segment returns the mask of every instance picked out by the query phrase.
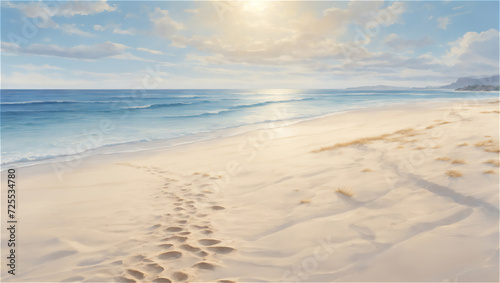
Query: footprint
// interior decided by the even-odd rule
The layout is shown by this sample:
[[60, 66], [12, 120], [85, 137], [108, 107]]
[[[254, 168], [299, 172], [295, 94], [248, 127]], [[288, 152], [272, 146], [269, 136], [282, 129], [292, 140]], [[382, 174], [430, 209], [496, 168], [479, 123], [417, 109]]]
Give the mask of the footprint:
[[168, 237], [163, 239], [163, 241], [169, 241], [173, 240], [176, 241], [181, 242], [181, 243], [186, 241], [187, 239], [187, 237], [179, 236], [171, 236], [173, 237]]
[[173, 279], [177, 281], [183, 281], [187, 280], [188, 276], [188, 275], [182, 272], [174, 272], [172, 275]]
[[213, 232], [213, 231], [209, 229], [206, 229], [202, 231], [202, 233], [207, 234], [212, 234]]
[[197, 254], [201, 257], [205, 257], [209, 255], [208, 253], [204, 251], [201, 251]]
[[195, 202], [193, 201], [188, 201], [185, 203], [189, 204], [193, 204]]
[[226, 254], [230, 253], [236, 249], [229, 247], [217, 246], [219, 247], [208, 247], [207, 249], [211, 251], [213, 251], [220, 254]]
[[186, 224], [187, 222], [187, 220], [181, 220], [177, 221], [179, 224]]
[[176, 206], [181, 206], [182, 204], [182, 202], [178, 202], [173, 204]]
[[179, 232], [183, 230], [181, 227], [170, 227], [166, 229], [166, 231], [171, 232]]
[[80, 282], [84, 280], [85, 278], [81, 276], [74, 276], [76, 277], [67, 278], [61, 281], [62, 282], [78, 282], [76, 281]]
[[127, 273], [128, 273], [134, 277], [140, 280], [144, 279], [145, 277], [144, 273], [140, 272], [141, 271], [131, 269], [127, 269]]
[[157, 278], [152, 281], [152, 282], [157, 283], [172, 283], [172, 281], [171, 280], [166, 278], [160, 278], [162, 277], [158, 278]]
[[157, 273], [161, 273], [164, 269], [163, 267], [156, 263], [153, 263], [146, 265], [146, 269], [148, 269], [150, 271]]
[[208, 226], [204, 225], [206, 226], [195, 225], [191, 225], [191, 227], [198, 229], [206, 229], [210, 227]]
[[152, 226], [148, 229], [153, 230], [159, 228], [163, 225], [160, 224], [157, 224]]
[[138, 255], [131, 257], [131, 260], [135, 262], [136, 261], [141, 261], [141, 262], [146, 260], [146, 257], [143, 255]]
[[206, 214], [198, 214], [197, 216], [201, 218], [205, 217], [208, 215]]
[[114, 278], [116, 282], [122, 282], [131, 283], [135, 283], [136, 281], [132, 279], [126, 277], [120, 276], [118, 277], [116, 277]]
[[221, 242], [220, 240], [210, 239], [203, 239], [198, 241], [199, 243], [205, 246], [211, 246], [217, 244]]
[[221, 206], [216, 205], [211, 207], [213, 210], [223, 210], [226, 208]]
[[177, 251], [169, 251], [171, 252], [166, 252], [159, 255], [158, 254], [158, 258], [163, 259], [171, 260], [180, 258], [181, 256], [182, 258], [182, 253]]
[[185, 209], [181, 207], [177, 207], [173, 210], [176, 211], [181, 211]]
[[112, 265], [122, 265], [123, 264], [122, 260], [117, 260], [119, 261], [115, 261], [110, 264]]
[[208, 270], [214, 270], [216, 266], [210, 263], [204, 262], [200, 262], [193, 265], [193, 267], [195, 267], [199, 269]]
[[194, 247], [190, 245], [186, 244], [184, 244], [180, 246], [180, 248], [190, 252], [195, 252], [200, 251], [200, 248]]
[[191, 234], [191, 232], [185, 231], [178, 234], [183, 235], [187, 235]]
[[171, 248], [173, 245], [171, 244], [159, 244], [161, 245], [157, 245], [162, 248], [167, 249]]
[[221, 283], [237, 283], [235, 281], [223, 279], [224, 280], [219, 280], [216, 282]]

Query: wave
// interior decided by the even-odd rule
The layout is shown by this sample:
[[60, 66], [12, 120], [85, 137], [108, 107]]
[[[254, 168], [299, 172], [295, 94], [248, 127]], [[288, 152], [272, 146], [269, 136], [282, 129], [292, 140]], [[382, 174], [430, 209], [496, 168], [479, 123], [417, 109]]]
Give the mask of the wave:
[[159, 104], [155, 104], [140, 106], [133, 106], [122, 108], [125, 109], [152, 109], [168, 107], [175, 107], [177, 106], [190, 105], [195, 103], [186, 103], [180, 102], [178, 103], [169, 103]]
[[2, 102], [1, 105], [18, 105], [35, 104], [39, 105], [42, 104], [65, 104], [82, 103], [78, 101], [63, 101], [57, 100], [59, 101], [34, 101], [16, 102]]
[[269, 105], [272, 104], [284, 103], [304, 101], [307, 100], [317, 100], [314, 98], [306, 98], [302, 99], [287, 100], [277, 101], [269, 101], [252, 104], [248, 104], [238, 105], [228, 108], [224, 109], [212, 110], [197, 114], [187, 115], [165, 116], [163, 117], [166, 118], [191, 118], [202, 117], [206, 116], [217, 115], [225, 113], [235, 112], [239, 109], [250, 108]]

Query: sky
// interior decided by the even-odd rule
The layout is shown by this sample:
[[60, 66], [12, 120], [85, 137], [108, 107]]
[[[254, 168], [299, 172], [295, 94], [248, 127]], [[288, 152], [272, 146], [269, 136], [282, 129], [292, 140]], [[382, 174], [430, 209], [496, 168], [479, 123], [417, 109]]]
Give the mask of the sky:
[[1, 85], [3, 89], [99, 89], [182, 88], [186, 89], [205, 88], [225, 89], [268, 88], [336, 89], [356, 86], [383, 85], [417, 87], [442, 85], [452, 83], [459, 77], [470, 76], [479, 77], [499, 74], [499, 1], [493, 1], [296, 1], [33, 1], [1, 1]]

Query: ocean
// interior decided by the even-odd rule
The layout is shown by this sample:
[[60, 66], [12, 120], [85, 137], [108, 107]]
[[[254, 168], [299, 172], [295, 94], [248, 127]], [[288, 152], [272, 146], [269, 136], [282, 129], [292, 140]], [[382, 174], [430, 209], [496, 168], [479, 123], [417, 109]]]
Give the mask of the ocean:
[[108, 154], [120, 152], [130, 152], [163, 147], [184, 143], [231, 135], [255, 129], [268, 128], [355, 109], [415, 101], [432, 100], [466, 99], [498, 97], [498, 92], [487, 93], [459, 92], [448, 90], [365, 91], [353, 90], [195, 90], [1, 90], [1, 164], [21, 166], [50, 161], [54, 158], [79, 154]]

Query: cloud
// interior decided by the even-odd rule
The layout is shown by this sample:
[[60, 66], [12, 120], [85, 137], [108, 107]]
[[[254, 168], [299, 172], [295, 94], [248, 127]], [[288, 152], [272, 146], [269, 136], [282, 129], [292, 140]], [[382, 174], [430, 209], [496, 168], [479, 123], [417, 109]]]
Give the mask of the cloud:
[[161, 55], [165, 54], [163, 52], [155, 50], [145, 48], [141, 48], [141, 47], [139, 48], [135, 48], [138, 50], [151, 53], [152, 54]]
[[2, 42], [1, 50], [4, 52], [12, 53], [59, 57], [75, 59], [92, 60], [115, 56], [122, 55], [124, 54], [124, 50], [128, 48], [127, 46], [120, 44], [107, 41], [104, 43], [92, 45], [80, 45], [72, 47], [62, 47], [55, 45], [49, 45], [35, 44], [25, 47], [21, 47], [14, 43]]
[[92, 34], [84, 31], [78, 28], [77, 28], [75, 24], [64, 24], [60, 26], [60, 29], [65, 33], [70, 35], [75, 34], [80, 36], [89, 37], [96, 36]]
[[94, 30], [99, 31], [104, 31], [105, 29], [103, 26], [99, 25], [95, 25], [93, 26]]
[[185, 9], [184, 11], [188, 13], [196, 14], [200, 12], [199, 11], [198, 9]]
[[130, 13], [128, 13], [127, 15], [126, 13], [125, 19], [132, 18], [137, 18], [138, 16], [134, 14]]
[[105, 26], [99, 25], [95, 25], [93, 26], [94, 30], [99, 31], [103, 31], [111, 29], [113, 33], [117, 34], [128, 35], [132, 35], [136, 34], [136, 30], [134, 29], [122, 29], [120, 24], [109, 24]]
[[445, 30], [447, 29], [447, 27], [450, 23], [450, 18], [448, 17], [441, 17], [437, 18], [438, 25], [437, 26], [437, 27], [442, 29]]
[[451, 9], [456, 10], [463, 8], [465, 6], [456, 6], [458, 7], [454, 7]]
[[[350, 2], [348, 9], [332, 8], [324, 9], [322, 15], [305, 12], [302, 2], [286, 2], [264, 1], [258, 3], [236, 2], [232, 3], [232, 10], [224, 14], [224, 21], [219, 20], [216, 13], [209, 14], [203, 13], [192, 16], [204, 24], [203, 28], [208, 31], [203, 35], [187, 36], [183, 34], [181, 26], [172, 25], [167, 13], [161, 13], [167, 16], [165, 20], [168, 24], [165, 32], [159, 33], [172, 41], [172, 45], [180, 48], [193, 47], [200, 51], [211, 54], [204, 57], [192, 57], [205, 64], [211, 63], [222, 64], [238, 63], [268, 65], [276, 65], [302, 63], [308, 60], [323, 60], [330, 59], [343, 60], [347, 56], [351, 59], [368, 55], [363, 46], [369, 42], [370, 37], [377, 36], [382, 27], [393, 25], [399, 21], [401, 15], [404, 11], [404, 4], [396, 2], [384, 7], [384, 2]], [[353, 24], [357, 26], [363, 40], [355, 43], [349, 42], [342, 42], [338, 40]], [[186, 30], [193, 30], [190, 25]]]
[[96, 1], [68, 1], [61, 4], [63, 2], [28, 2], [30, 3], [9, 2], [7, 6], [19, 9], [26, 17], [33, 18], [43, 18], [57, 16], [71, 17], [77, 15], [90, 15], [105, 12], [111, 12], [117, 9], [116, 5], [111, 6], [104, 0], [100, 0]]
[[149, 19], [154, 25], [155, 32], [165, 37], [169, 37], [176, 32], [184, 29], [184, 25], [172, 19], [169, 14], [169, 10], [163, 10], [157, 7], [154, 12], [149, 15]]
[[426, 36], [420, 39], [413, 40], [409, 39], [404, 39], [393, 33], [385, 37], [384, 42], [386, 45], [394, 49], [399, 51], [407, 49], [416, 49], [427, 46], [433, 43], [433, 41], [430, 37]]
[[115, 27], [112, 32], [118, 34], [124, 34], [133, 35], [135, 34], [135, 30], [131, 29], [122, 29], [119, 27]]
[[460, 38], [453, 42], [447, 44], [451, 47], [442, 58], [442, 63], [448, 66], [453, 66], [455, 70], [465, 70], [470, 73], [480, 72], [483, 73], [498, 73], [499, 65], [499, 33], [496, 29], [491, 29], [480, 33], [474, 32], [467, 32]]
[[117, 9], [116, 5], [111, 6], [104, 0], [97, 1], [68, 1], [61, 5], [62, 2], [41, 2], [43, 1], [26, 3], [20, 2], [7, 2], [7, 6], [11, 8], [15, 8], [21, 11], [26, 17], [35, 19], [32, 21], [39, 27], [44, 29], [49, 28], [58, 29], [69, 35], [75, 34], [80, 36], [89, 37], [93, 35], [78, 28], [73, 24], [68, 24], [58, 25], [53, 19], [53, 17], [71, 17], [77, 15], [91, 15], [106, 12], [111, 12]]
[[23, 65], [14, 65], [11, 67], [22, 69], [29, 71], [34, 71], [53, 70], [64, 70], [63, 68], [46, 64], [42, 65], [25, 64]]

